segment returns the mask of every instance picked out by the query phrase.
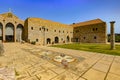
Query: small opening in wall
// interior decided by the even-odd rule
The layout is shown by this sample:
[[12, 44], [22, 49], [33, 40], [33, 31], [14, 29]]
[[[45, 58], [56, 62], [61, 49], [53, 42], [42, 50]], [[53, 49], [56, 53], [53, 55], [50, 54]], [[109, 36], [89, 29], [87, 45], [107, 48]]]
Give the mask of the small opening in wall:
[[83, 38], [86, 39], [86, 37]]
[[41, 28], [38, 29], [41, 31]]
[[99, 28], [96, 28], [96, 32], [98, 29]]
[[93, 32], [95, 30], [93, 27]]
[[40, 40], [36, 39], [36, 43], [37, 42]]
[[5, 20], [2, 21], [5, 22]]
[[33, 27], [31, 27], [31, 30], [33, 30]]
[[15, 25], [17, 23], [15, 20]]
[[94, 35], [94, 39], [97, 39], [96, 35], [95, 37]]
[[53, 31], [56, 32], [56, 30]]

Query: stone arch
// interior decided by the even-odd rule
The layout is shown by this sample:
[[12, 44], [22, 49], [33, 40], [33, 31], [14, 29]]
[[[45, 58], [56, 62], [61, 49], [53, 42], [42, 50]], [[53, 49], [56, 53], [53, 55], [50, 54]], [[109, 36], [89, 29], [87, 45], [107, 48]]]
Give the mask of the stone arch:
[[23, 34], [24, 36], [23, 32], [24, 28], [22, 24], [18, 24], [16, 28], [16, 39], [19, 43], [20, 42], [23, 40]]
[[0, 41], [3, 41], [3, 25], [0, 21]]
[[51, 44], [51, 39], [49, 38], [47, 38], [47, 44]]
[[59, 43], [59, 38], [57, 37], [55, 37], [55, 43]]
[[66, 39], [67, 39], [67, 42], [70, 42], [70, 37], [68, 35]]
[[14, 25], [11, 23], [7, 23], [5, 27], [5, 34], [6, 42], [14, 42], [14, 36], [15, 38], [14, 31]]

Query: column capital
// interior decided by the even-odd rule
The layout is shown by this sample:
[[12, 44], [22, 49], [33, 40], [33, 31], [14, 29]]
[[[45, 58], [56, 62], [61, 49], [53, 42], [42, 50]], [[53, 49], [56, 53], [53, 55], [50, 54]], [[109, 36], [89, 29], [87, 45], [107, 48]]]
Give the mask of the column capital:
[[114, 21], [109, 22], [112, 24], [113, 24], [116, 22]]

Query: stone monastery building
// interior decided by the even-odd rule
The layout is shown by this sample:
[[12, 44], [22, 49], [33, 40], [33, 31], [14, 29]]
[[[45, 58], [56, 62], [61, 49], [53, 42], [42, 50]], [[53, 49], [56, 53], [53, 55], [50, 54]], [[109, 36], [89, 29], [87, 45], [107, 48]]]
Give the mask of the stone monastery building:
[[24, 21], [20, 19], [12, 13], [10, 12], [6, 13], [0, 14], [0, 40], [4, 42], [19, 42], [23, 40], [23, 41], [30, 42], [35, 42], [36, 44], [43, 45], [51, 44], [64, 43], [78, 42], [83, 43], [106, 43], [107, 39], [106, 23], [103, 21], [99, 19], [97, 19], [89, 21], [78, 23], [74, 23], [70, 25], [64, 24], [58, 22], [54, 22], [49, 20], [45, 20], [40, 18], [34, 18], [32, 17], [28, 18]]

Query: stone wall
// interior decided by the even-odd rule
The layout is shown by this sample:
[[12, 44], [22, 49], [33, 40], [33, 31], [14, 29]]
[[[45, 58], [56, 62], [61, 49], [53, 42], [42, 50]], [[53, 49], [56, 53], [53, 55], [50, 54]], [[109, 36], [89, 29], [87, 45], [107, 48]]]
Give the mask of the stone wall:
[[[71, 40], [73, 37], [73, 27], [63, 24], [59, 23], [46, 20], [45, 20], [38, 18], [29, 18], [27, 22], [28, 24], [28, 25], [24, 27], [28, 28], [28, 41], [31, 42], [36, 42], [38, 44], [43, 45], [57, 43], [67, 43], [71, 42]], [[56, 41], [55, 39], [56, 36]], [[57, 39], [58, 37], [58, 41]]]
[[74, 27], [74, 31], [73, 38], [74, 36], [74, 41], [77, 41], [83, 43], [106, 43], [107, 41], [106, 27], [106, 23], [103, 22], [103, 23], [94, 24], [82, 26]]

